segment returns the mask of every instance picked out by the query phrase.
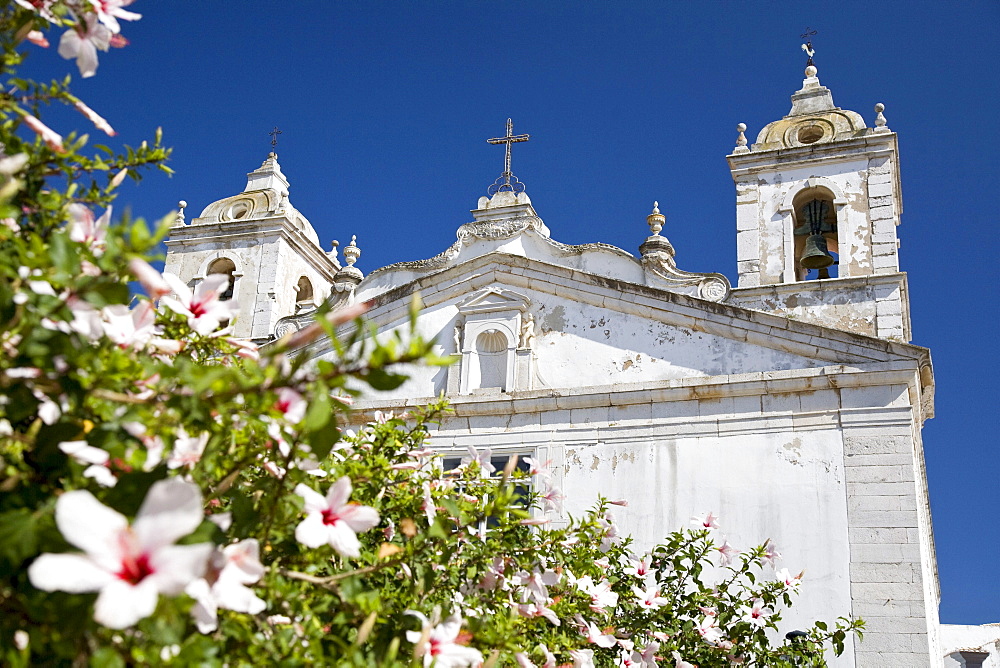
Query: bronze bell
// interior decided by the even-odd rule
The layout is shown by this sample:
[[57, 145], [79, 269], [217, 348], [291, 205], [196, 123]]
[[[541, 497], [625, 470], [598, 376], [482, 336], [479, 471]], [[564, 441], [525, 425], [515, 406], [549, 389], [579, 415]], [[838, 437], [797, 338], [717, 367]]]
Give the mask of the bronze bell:
[[800, 259], [800, 265], [807, 269], [822, 269], [831, 266], [834, 262], [834, 258], [828, 251], [826, 238], [820, 234], [813, 234], [807, 238], [802, 255]]

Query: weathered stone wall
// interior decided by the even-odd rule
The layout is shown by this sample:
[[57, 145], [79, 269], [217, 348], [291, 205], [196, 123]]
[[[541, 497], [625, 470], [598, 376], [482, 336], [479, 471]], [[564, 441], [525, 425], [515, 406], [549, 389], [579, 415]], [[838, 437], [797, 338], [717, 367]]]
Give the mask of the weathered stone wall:
[[317, 300], [322, 300], [329, 294], [334, 266], [317, 260], [323, 252], [299, 233], [285, 230], [280, 221], [199, 224], [190, 225], [171, 230], [164, 272], [173, 273], [192, 288], [204, 279], [211, 263], [220, 258], [229, 258], [236, 264], [234, 297], [241, 308], [233, 330], [236, 337], [265, 341], [273, 332], [277, 319], [295, 313], [297, 297], [296, 286], [300, 277], [305, 276], [310, 280]]
[[851, 278], [778, 284], [758, 287], [734, 289], [727, 303], [748, 308], [855, 333], [906, 342], [910, 341], [910, 320], [906, 276], [898, 273]]

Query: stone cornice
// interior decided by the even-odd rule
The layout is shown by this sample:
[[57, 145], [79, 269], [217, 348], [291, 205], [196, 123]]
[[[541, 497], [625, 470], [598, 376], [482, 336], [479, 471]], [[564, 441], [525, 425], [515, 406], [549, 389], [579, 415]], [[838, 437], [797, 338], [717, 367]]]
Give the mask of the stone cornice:
[[[556, 411], [671, 402], [782, 394], [811, 393], [818, 391], [896, 385], [907, 385], [916, 400], [922, 393], [919, 363], [915, 360], [873, 364], [854, 367], [839, 365], [817, 368], [689, 378], [577, 388], [545, 389], [502, 393], [498, 390], [468, 395], [449, 396], [449, 405], [455, 417], [467, 417]], [[355, 403], [356, 422], [368, 421], [374, 411], [401, 410], [434, 402], [436, 397], [422, 397], [413, 399], [362, 400]], [[910, 401], [917, 411], [921, 411], [921, 401]], [[923, 412], [923, 420], [933, 416]]]
[[325, 252], [294, 227], [288, 219], [282, 216], [261, 219], [212, 223], [194, 223], [190, 225], [178, 225], [170, 228], [170, 235], [164, 242], [168, 247], [175, 246], [179, 248], [207, 243], [218, 243], [227, 246], [238, 240], [251, 240], [259, 243], [281, 237], [328, 280], [333, 283], [335, 274], [341, 268]]
[[898, 153], [897, 134], [891, 132], [879, 134], [869, 134], [865, 136], [800, 147], [757, 150], [741, 153], [734, 153], [726, 156], [734, 179], [762, 171], [774, 171], [776, 165], [780, 165], [784, 169], [809, 166], [824, 162], [838, 162], [856, 159], [860, 153], [870, 159], [881, 155], [890, 156]]
[[[407, 317], [411, 295], [419, 291], [425, 306], [430, 307], [480, 288], [496, 284], [517, 288], [538, 290], [560, 297], [648, 317], [654, 316], [663, 322], [758, 345], [785, 350], [816, 359], [824, 359], [835, 363], [878, 362], [894, 358], [921, 359], [930, 365], [929, 350], [918, 346], [895, 342], [786, 318], [728, 304], [713, 302], [652, 287], [595, 275], [519, 256], [494, 252], [419, 278], [371, 298], [368, 318], [381, 328]], [[318, 348], [314, 354], [323, 354]]]

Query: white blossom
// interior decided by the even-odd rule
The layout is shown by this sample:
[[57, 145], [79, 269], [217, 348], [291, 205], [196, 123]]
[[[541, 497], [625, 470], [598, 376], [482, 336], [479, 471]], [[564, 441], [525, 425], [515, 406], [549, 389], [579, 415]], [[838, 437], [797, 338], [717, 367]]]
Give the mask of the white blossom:
[[66, 492], [56, 503], [56, 524], [66, 540], [84, 551], [80, 553], [42, 554], [28, 568], [29, 581], [43, 591], [65, 591], [71, 593], [100, 592], [95, 605], [94, 619], [102, 625], [118, 629], [126, 628], [154, 612], [160, 594], [177, 595], [189, 584], [205, 572], [212, 549], [212, 544], [174, 545], [175, 541], [192, 532], [203, 521], [202, 498], [197, 486], [173, 477], [153, 484], [146, 496], [132, 525], [118, 512], [102, 504], [89, 492], [81, 490]]

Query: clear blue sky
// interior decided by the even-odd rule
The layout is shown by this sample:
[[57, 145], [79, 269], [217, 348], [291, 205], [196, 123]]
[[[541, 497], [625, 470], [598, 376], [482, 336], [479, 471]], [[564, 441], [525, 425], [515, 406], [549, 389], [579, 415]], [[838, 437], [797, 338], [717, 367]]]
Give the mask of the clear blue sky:
[[[648, 233], [644, 218], [655, 198], [668, 219], [665, 229], [685, 270], [724, 272], [735, 282], [735, 203], [725, 156], [734, 146], [736, 123], [745, 121], [751, 141], [763, 125], [788, 113], [789, 95], [801, 85], [803, 62], [799, 34], [812, 25], [820, 77], [841, 107], [858, 111], [872, 124], [874, 103], [883, 101], [890, 128], [899, 134], [905, 210], [900, 228], [902, 268], [909, 273], [914, 343], [931, 348], [935, 364], [937, 417], [927, 423], [924, 438], [942, 591], [941, 620], [952, 623], [1000, 622], [1000, 588], [996, 560], [1000, 538], [996, 391], [1000, 368], [991, 345], [999, 319], [993, 293], [1000, 233], [995, 153], [1000, 131], [995, 67], [1000, 6], [996, 1], [960, 2], [556, 2], [158, 2], [139, 0], [131, 8], [145, 15], [141, 22], [123, 25], [131, 47], [103, 55], [97, 77], [75, 82], [75, 91], [119, 129], [121, 142], [136, 144], [163, 125], [176, 177], [152, 174], [138, 186], [127, 185], [118, 203], [147, 218], [159, 218], [185, 198], [191, 218], [212, 201], [239, 192], [270, 149], [268, 130], [280, 127], [279, 160], [291, 183], [291, 202], [311, 220], [324, 243], [357, 234], [365, 272], [392, 262], [426, 258], [446, 248], [486, 188], [502, 171], [503, 151], [483, 140], [502, 134], [508, 116], [532, 141], [515, 146], [513, 167], [555, 238], [566, 243], [607, 242], [633, 252]], [[30, 57], [25, 71], [36, 78], [74, 71], [53, 49]], [[86, 127], [80, 116], [52, 116], [57, 131]]]

